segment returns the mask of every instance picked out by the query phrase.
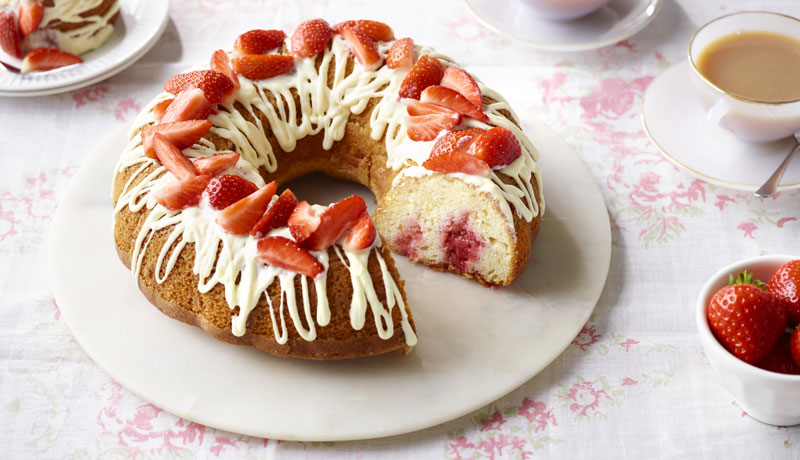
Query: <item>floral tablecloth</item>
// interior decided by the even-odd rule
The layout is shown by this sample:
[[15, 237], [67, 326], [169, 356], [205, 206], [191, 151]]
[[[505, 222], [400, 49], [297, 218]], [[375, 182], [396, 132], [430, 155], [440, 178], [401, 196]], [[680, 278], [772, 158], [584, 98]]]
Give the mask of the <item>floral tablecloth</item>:
[[[765, 9], [800, 16], [798, 1], [665, 0], [656, 20], [637, 36], [601, 50], [567, 54], [531, 50], [483, 28], [459, 0], [347, 1], [172, 0], [170, 25], [157, 46], [128, 70], [95, 86], [54, 96], [22, 99], [0, 98], [0, 436], [1, 458], [237, 458], [270, 459], [328, 458], [489, 459], [560, 458], [800, 458], [800, 427], [771, 427], [748, 418], [714, 377], [695, 333], [694, 300], [704, 280], [726, 262], [765, 253], [800, 253], [800, 191], [780, 193], [767, 200], [707, 184], [670, 165], [642, 131], [638, 112], [643, 91], [657, 74], [684, 58], [688, 38], [699, 25], [716, 16], [741, 9]], [[48, 280], [48, 239], [52, 216], [71, 178], [109, 132], [130, 121], [168, 77], [231, 42], [241, 31], [256, 27], [292, 30], [300, 21], [321, 16], [333, 21], [362, 17], [384, 20], [399, 34], [433, 46], [480, 73], [482, 67], [502, 68], [520, 82], [519, 93], [510, 95], [521, 118], [539, 116], [574, 146], [602, 189], [612, 222], [613, 250], [608, 282], [592, 317], [566, 351], [544, 371], [512, 393], [468, 416], [417, 433], [369, 441], [325, 443], [256, 439], [199, 425], [169, 414], [135, 396], [101, 371], [76, 343], [62, 319]]]

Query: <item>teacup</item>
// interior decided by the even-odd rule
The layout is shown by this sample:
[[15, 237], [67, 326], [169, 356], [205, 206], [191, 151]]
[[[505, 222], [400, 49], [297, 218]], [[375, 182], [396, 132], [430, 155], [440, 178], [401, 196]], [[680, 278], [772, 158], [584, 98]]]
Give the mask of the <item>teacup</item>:
[[551, 20], [570, 20], [587, 15], [605, 5], [610, 0], [522, 0], [524, 4], [534, 11], [539, 16]]
[[791, 16], [767, 12], [739, 12], [717, 18], [705, 24], [694, 34], [689, 43], [688, 54], [690, 79], [700, 101], [707, 111], [707, 120], [735, 134], [739, 139], [749, 142], [768, 142], [788, 137], [800, 130], [800, 99], [776, 101], [768, 101], [753, 99], [724, 90], [713, 83], [698, 70], [697, 59], [703, 50], [719, 38], [746, 31], [764, 31], [783, 35], [800, 40], [800, 20]]

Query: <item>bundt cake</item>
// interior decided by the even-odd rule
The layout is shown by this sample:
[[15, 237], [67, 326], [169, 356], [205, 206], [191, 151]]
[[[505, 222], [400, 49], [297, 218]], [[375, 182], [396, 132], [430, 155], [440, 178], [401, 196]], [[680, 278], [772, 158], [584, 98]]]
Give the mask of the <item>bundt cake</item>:
[[18, 58], [23, 58], [22, 73], [43, 71], [83, 62], [79, 55], [100, 47], [110, 36], [114, 29], [114, 24], [119, 16], [119, 7], [118, 0], [0, 0], [0, 46], [8, 54]]
[[[219, 340], [256, 347], [275, 355], [314, 359], [338, 359], [373, 355], [393, 350], [409, 351], [417, 339], [403, 286], [388, 249], [436, 269], [457, 273], [489, 286], [509, 286], [526, 267], [544, 205], [536, 152], [506, 101], [447, 58], [406, 38], [396, 40], [391, 27], [372, 20], [347, 21], [333, 26], [318, 18], [300, 24], [291, 37], [278, 30], [251, 30], [238, 37], [231, 51], [216, 50], [209, 63], [170, 78], [161, 93], [137, 116], [115, 173], [113, 191], [115, 222], [114, 235], [120, 259], [130, 268], [145, 296], [166, 315], [200, 327]], [[364, 184], [374, 193], [379, 207], [370, 218], [363, 199], [353, 196], [327, 206], [308, 204], [287, 188], [278, 194], [277, 187], [313, 171]]]

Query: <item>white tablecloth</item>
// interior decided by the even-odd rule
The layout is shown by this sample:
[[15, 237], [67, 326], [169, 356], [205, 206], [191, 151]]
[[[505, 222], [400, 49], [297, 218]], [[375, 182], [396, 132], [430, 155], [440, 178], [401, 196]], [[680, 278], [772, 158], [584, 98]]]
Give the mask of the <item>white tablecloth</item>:
[[[661, 156], [642, 130], [639, 114], [642, 93], [652, 79], [670, 65], [684, 58], [689, 36], [702, 22], [738, 9], [771, 10], [800, 16], [798, 1], [667, 0], [655, 21], [639, 34], [612, 47], [580, 53], [544, 53], [517, 44], [482, 27], [459, 0], [343, 1], [173, 0], [170, 25], [156, 47], [126, 71], [100, 84], [60, 95], [22, 99], [0, 98], [0, 444], [3, 458], [370, 458], [514, 459], [537, 458], [800, 458], [800, 428], [766, 426], [746, 416], [716, 379], [705, 358], [695, 332], [694, 302], [702, 282], [721, 266], [740, 258], [767, 253], [800, 253], [800, 191], [784, 192], [766, 200], [705, 183], [674, 167]], [[399, 36], [412, 36], [416, 42], [431, 45], [481, 74], [481, 67], [500, 67], [519, 80], [518, 93], [508, 95], [521, 117], [540, 117], [574, 146], [602, 189], [612, 222], [613, 248], [609, 280], [593, 315], [573, 344], [544, 371], [515, 391], [472, 414], [426, 430], [392, 438], [355, 442], [314, 443], [251, 438], [187, 422], [136, 397], [101, 371], [78, 346], [60, 316], [47, 276], [50, 220], [71, 177], [110, 131], [130, 121], [169, 77], [194, 62], [207, 60], [213, 50], [230, 45], [238, 34], [253, 27], [292, 30], [300, 21], [321, 16], [332, 22], [354, 18], [372, 18], [388, 22]]]

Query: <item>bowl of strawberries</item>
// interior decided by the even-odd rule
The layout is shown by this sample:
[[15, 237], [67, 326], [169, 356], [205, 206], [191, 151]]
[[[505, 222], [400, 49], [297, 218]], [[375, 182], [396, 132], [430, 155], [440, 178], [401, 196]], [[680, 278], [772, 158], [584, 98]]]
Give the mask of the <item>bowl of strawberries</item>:
[[697, 301], [697, 326], [702, 345], [709, 362], [724, 386], [734, 397], [747, 414], [758, 420], [772, 425], [787, 426], [800, 424], [800, 320], [800, 256], [764, 255], [739, 261], [723, 268], [713, 275], [702, 288]]

